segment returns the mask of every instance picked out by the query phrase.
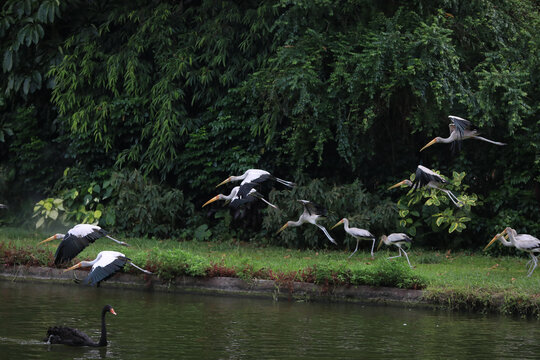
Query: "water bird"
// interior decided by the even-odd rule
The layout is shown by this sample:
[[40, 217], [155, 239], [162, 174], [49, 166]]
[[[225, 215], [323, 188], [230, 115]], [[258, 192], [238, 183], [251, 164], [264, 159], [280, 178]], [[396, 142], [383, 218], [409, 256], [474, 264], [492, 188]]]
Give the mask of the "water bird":
[[400, 254], [402, 253], [404, 254], [410, 267], [413, 268], [410, 262], [407, 254], [402, 246], [406, 244], [411, 244], [412, 240], [409, 236], [403, 233], [393, 233], [387, 236], [385, 235], [381, 236], [379, 244], [377, 250], [380, 248], [383, 242], [388, 246], [393, 245], [398, 247], [398, 255], [387, 258], [390, 259], [403, 256]]
[[327, 210], [323, 207], [312, 202], [305, 200], [296, 200], [303, 204], [304, 210], [300, 217], [297, 221], [289, 221], [282, 226], [277, 232], [276, 234], [278, 234], [286, 228], [290, 226], [295, 227], [299, 226], [305, 223], [309, 223], [314, 225], [321, 229], [327, 237], [331, 242], [337, 245], [336, 241], [331, 237], [326, 228], [321, 225], [317, 224], [317, 221], [327, 215]]
[[[449, 125], [450, 134], [448, 138], [436, 137], [419, 150], [422, 151], [432, 145], [438, 143], [452, 143], [452, 148], [459, 150], [461, 147], [461, 143], [463, 140], [470, 139], [482, 140], [483, 141], [500, 146], [506, 145], [506, 143], [498, 142], [479, 136], [479, 134], [475, 126], [468, 120], [455, 116], [450, 115], [449, 117], [451, 121]], [[453, 145], [456, 144], [457, 146]]]
[[445, 193], [454, 204], [458, 207], [462, 207], [463, 203], [449, 190], [443, 188], [440, 186], [449, 182], [442, 177], [442, 176], [431, 170], [419, 164], [415, 173], [415, 179], [411, 182], [408, 178], [402, 181], [389, 187], [388, 190], [404, 185], [411, 187], [414, 191], [422, 187], [426, 187], [436, 189], [441, 191]]
[[241, 185], [234, 187], [229, 195], [219, 194], [215, 196], [203, 204], [202, 208], [213, 202], [220, 200], [225, 200], [225, 204], [229, 204], [233, 208], [237, 208], [241, 206], [254, 201], [258, 199], [262, 201], [273, 208], [278, 209], [278, 207], [265, 199], [254, 187], [257, 184], [253, 183], [245, 183]]
[[242, 180], [241, 184], [251, 183], [258, 184], [270, 180], [275, 181], [291, 188], [297, 185], [295, 183], [278, 178], [274, 176], [267, 171], [259, 169], [248, 169], [242, 175], [236, 176], [230, 176], [215, 187], [218, 187], [229, 182], [233, 182]]
[[[530, 264], [527, 275], [529, 277], [531, 276], [538, 264], [538, 259], [536, 253], [540, 253], [540, 240], [532, 235], [526, 234], [517, 234], [516, 230], [506, 226], [505, 230], [491, 239], [484, 249], [484, 251], [488, 249], [497, 239], [505, 246], [513, 246], [522, 251], [529, 253], [531, 260], [526, 264]], [[506, 241], [507, 237], [510, 241]]]
[[87, 335], [83, 332], [77, 329], [69, 327], [59, 327], [61, 326], [50, 327], [47, 332], [47, 337], [43, 340], [49, 344], [62, 344], [72, 346], [85, 346], [100, 347], [107, 346], [108, 342], [107, 341], [106, 326], [105, 317], [106, 313], [110, 313], [114, 315], [117, 315], [111, 305], [105, 305], [102, 310], [101, 315], [101, 334], [99, 342], [95, 342]]
[[374, 235], [367, 230], [354, 227], [349, 227], [349, 221], [347, 218], [343, 218], [330, 229], [331, 230], [340, 225], [344, 223], [344, 230], [349, 234], [355, 238], [357, 242], [356, 247], [352, 254], [348, 257], [351, 258], [358, 249], [359, 244], [360, 240], [372, 240], [373, 242], [371, 250], [371, 257], [374, 258], [374, 254], [373, 252], [376, 240]]
[[8, 206], [4, 204], [0, 204], [0, 209], [8, 209]]
[[131, 262], [131, 259], [127, 258], [124, 254], [114, 251], [103, 251], [97, 254], [96, 260], [88, 261], [82, 261], [63, 271], [65, 272], [79, 268], [88, 267], [92, 267], [90, 272], [86, 278], [82, 282], [86, 284], [99, 286], [100, 282], [108, 279], [123, 268], [126, 263], [127, 263], [146, 274], [153, 274], [151, 272], [141, 268]]
[[38, 245], [57, 239], [63, 239], [57, 248], [55, 255], [55, 264], [59, 265], [70, 261], [88, 246], [100, 238], [105, 237], [123, 246], [129, 246], [129, 244], [115, 239], [108, 235], [108, 232], [96, 225], [86, 224], [77, 224], [65, 234], [56, 234], [38, 243]]

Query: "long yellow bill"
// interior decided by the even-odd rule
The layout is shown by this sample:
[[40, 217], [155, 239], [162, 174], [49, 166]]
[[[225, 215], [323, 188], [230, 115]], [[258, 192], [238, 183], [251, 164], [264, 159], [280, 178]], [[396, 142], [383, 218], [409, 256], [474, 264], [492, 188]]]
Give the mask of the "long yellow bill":
[[42, 244], [56, 239], [56, 235], [54, 235], [38, 243], [37, 245], [41, 245]]
[[436, 143], [436, 138], [430, 141], [430, 142], [420, 149], [420, 151], [422, 151], [432, 145]]
[[219, 200], [220, 197], [218, 196], [220, 195], [216, 195], [216, 196], [207, 201], [202, 207], [204, 207], [209, 204], [218, 200]]
[[77, 263], [79, 264], [74, 265], [69, 268], [64, 270], [64, 272], [65, 272], [76, 269], [81, 267], [81, 263]]
[[381, 239], [377, 248], [377, 252], [379, 250], [383, 243], [383, 240]]
[[393, 185], [386, 190], [388, 190], [398, 187], [399, 187], [406, 183], [406, 180], [404, 180], [398, 183]]
[[329, 229], [331, 230], [340, 225], [343, 223], [343, 220], [341, 220], [337, 223], [331, 228]]
[[231, 181], [231, 177], [229, 177], [216, 186], [216, 188]]
[[288, 227], [288, 223], [287, 223], [281, 227], [276, 233], [277, 234], [278, 234], [286, 228]]
[[485, 247], [483, 250], [484, 251], [486, 251], [498, 238], [498, 237], [502, 235], [502, 233], [500, 234], [498, 234], [494, 236], [491, 240]]

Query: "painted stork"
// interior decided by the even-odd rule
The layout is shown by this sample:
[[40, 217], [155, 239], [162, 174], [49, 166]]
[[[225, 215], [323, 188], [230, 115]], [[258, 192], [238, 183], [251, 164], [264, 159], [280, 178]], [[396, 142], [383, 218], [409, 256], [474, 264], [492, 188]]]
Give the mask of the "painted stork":
[[271, 180], [275, 181], [291, 188], [295, 186], [294, 182], [287, 181], [276, 177], [272, 175], [267, 171], [259, 169], [248, 169], [242, 175], [236, 176], [230, 176], [215, 187], [218, 187], [229, 182], [242, 181], [240, 185], [244, 184], [249, 183], [259, 184], [266, 181]]
[[312, 202], [305, 200], [296, 200], [304, 205], [304, 210], [300, 217], [297, 221], [289, 221], [282, 226], [277, 232], [276, 234], [278, 234], [286, 228], [290, 226], [295, 227], [299, 226], [305, 223], [309, 223], [314, 225], [321, 229], [327, 237], [331, 242], [337, 245], [336, 241], [331, 237], [326, 228], [318, 224], [317, 225], [317, 221], [327, 215], [327, 210], [324, 208]]
[[110, 313], [114, 315], [117, 315], [111, 305], [105, 305], [102, 310], [101, 315], [101, 335], [98, 343], [94, 342], [90, 337], [83, 332], [77, 329], [68, 327], [61, 327], [55, 326], [48, 329], [46, 338], [43, 341], [47, 342], [47, 344], [62, 344], [72, 346], [85, 346], [100, 347], [107, 346], [108, 342], [107, 341], [106, 326], [105, 317], [106, 313]]
[[[512, 245], [518, 249], [522, 251], [526, 252], [530, 254], [531, 260], [527, 264], [532, 263], [529, 267], [527, 276], [530, 277], [534, 271], [537, 266], [538, 262], [538, 257], [533, 253], [540, 253], [540, 240], [532, 235], [526, 234], [519, 234], [513, 229], [507, 226], [502, 233], [496, 235], [488, 244], [484, 249], [484, 251], [491, 246], [498, 238], [504, 246], [508, 246]], [[506, 241], [505, 238], [507, 238], [511, 241]]]
[[87, 284], [99, 286], [99, 283], [108, 279], [123, 268], [126, 263], [127, 263], [146, 274], [153, 274], [151, 272], [141, 268], [131, 262], [131, 259], [127, 258], [124, 254], [114, 251], [101, 251], [93, 261], [82, 261], [63, 271], [65, 272], [83, 267], [92, 267], [88, 276], [83, 280], [83, 284]]
[[388, 190], [404, 185], [411, 187], [416, 190], [422, 187], [426, 187], [436, 189], [441, 191], [445, 193], [454, 204], [458, 207], [462, 207], [463, 203], [449, 190], [442, 188], [441, 185], [448, 183], [442, 176], [427, 168], [421, 165], [418, 165], [415, 175], [415, 178], [413, 182], [407, 179], [400, 182], [389, 187]]
[[1, 204], [0, 205], [0, 209], [6, 209], [9, 207], [7, 205]]
[[471, 124], [471, 122], [465, 119], [455, 116], [450, 115], [449, 117], [451, 121], [449, 125], [450, 134], [448, 138], [436, 137], [423, 147], [419, 150], [422, 151], [432, 145], [438, 143], [452, 143], [452, 148], [455, 149], [454, 144], [457, 144], [457, 150], [461, 149], [461, 141], [468, 139], [473, 139], [485, 141], [496, 145], [501, 146], [506, 145], [505, 143], [493, 141], [483, 137], [479, 136], [475, 126]]
[[403, 233], [393, 233], [387, 236], [385, 235], [381, 236], [379, 244], [377, 250], [380, 248], [383, 242], [388, 246], [393, 245], [398, 247], [398, 255], [387, 258], [390, 259], [402, 256], [402, 251], [405, 256], [410, 267], [413, 268], [410, 262], [407, 254], [401, 246], [405, 244], [409, 244], [413, 241], [410, 237]]
[[350, 258], [357, 252], [360, 240], [372, 240], [373, 242], [371, 250], [371, 256], [373, 260], [374, 254], [373, 252], [376, 240], [375, 236], [367, 230], [354, 227], [349, 227], [349, 221], [347, 218], [343, 218], [330, 229], [331, 230], [340, 225], [344, 223], [344, 229], [347, 233], [355, 238], [357, 242], [356, 247], [352, 254], [348, 257]]
[[108, 235], [107, 231], [96, 225], [86, 224], [78, 224], [71, 229], [65, 234], [56, 234], [40, 242], [38, 245], [57, 239], [63, 239], [57, 248], [55, 255], [55, 264], [58, 265], [70, 261], [89, 245], [99, 238], [106, 237], [123, 246], [129, 246], [129, 244], [115, 239]]
[[254, 187], [257, 184], [253, 183], [245, 183], [241, 185], [234, 187], [229, 195], [219, 194], [215, 196], [206, 202], [202, 207], [204, 207], [209, 204], [218, 200], [226, 200], [225, 204], [230, 203], [230, 207], [237, 208], [247, 203], [254, 202], [257, 198], [273, 208], [278, 209], [278, 207], [265, 199]]

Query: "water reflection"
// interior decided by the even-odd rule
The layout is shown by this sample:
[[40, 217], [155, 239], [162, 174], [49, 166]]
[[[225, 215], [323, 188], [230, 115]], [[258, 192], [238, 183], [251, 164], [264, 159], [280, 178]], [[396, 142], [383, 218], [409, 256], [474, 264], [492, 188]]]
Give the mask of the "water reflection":
[[[25, 359], [99, 359], [103, 358], [126, 359], [273, 359], [328, 358], [339, 359], [362, 358], [449, 358], [458, 359], [481, 358], [538, 358], [538, 321], [493, 316], [417, 310], [402, 307], [364, 306], [356, 304], [299, 303], [275, 302], [269, 300], [171, 294], [122, 289], [92, 288], [65, 285], [16, 283], [0, 281], [0, 295], [2, 302], [0, 309], [0, 352], [8, 358], [19, 358], [22, 353]], [[109, 342], [108, 348], [74, 348], [61, 345], [47, 345], [41, 342], [49, 326], [61, 325], [79, 328], [95, 340], [100, 338], [100, 312], [103, 304], [112, 304], [119, 316], [106, 318]]]

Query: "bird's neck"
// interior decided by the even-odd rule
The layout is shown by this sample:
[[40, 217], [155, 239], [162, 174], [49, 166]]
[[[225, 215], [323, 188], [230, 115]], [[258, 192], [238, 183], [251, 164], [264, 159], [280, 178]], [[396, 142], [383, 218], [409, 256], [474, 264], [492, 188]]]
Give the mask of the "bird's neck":
[[290, 221], [288, 222], [288, 226], [295, 227], [297, 227], [301, 225], [305, 222], [301, 216], [297, 221]]
[[107, 344], [106, 324], [105, 317], [107, 311], [105, 310], [102, 311], [101, 320], [101, 336], [99, 341], [98, 346], [106, 346]]
[[343, 222], [345, 231], [348, 231], [349, 229], [349, 223], [348, 219], [344, 219], [344, 221]]

